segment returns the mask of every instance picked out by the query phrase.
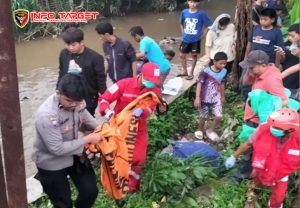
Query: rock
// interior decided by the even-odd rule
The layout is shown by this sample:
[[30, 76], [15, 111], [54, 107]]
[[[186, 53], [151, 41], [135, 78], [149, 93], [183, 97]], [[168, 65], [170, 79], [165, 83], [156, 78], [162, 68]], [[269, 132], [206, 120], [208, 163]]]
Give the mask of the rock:
[[233, 118], [229, 118], [228, 121], [228, 125], [223, 132], [223, 134], [221, 136], [220, 141], [228, 139], [232, 137], [234, 133], [233, 130], [234, 127], [239, 124], [238, 120], [235, 118], [231, 119]]
[[176, 42], [177, 42], [175, 38], [171, 37], [164, 37], [163, 39], [159, 41], [159, 45], [165, 45], [176, 44]]
[[43, 196], [43, 189], [39, 181], [37, 180], [32, 176], [32, 177], [26, 179], [27, 195], [28, 204], [29, 203], [31, 203], [35, 201]]

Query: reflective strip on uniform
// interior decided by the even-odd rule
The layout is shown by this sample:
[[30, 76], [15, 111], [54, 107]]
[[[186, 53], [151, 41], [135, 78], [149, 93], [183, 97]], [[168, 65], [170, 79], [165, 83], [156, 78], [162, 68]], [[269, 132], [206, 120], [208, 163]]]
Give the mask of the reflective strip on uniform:
[[109, 102], [107, 100], [103, 99], [100, 101], [100, 104], [104, 103], [108, 103], [109, 105]]
[[288, 176], [285, 177], [279, 180], [281, 182], [287, 182], [289, 178]]
[[121, 94], [125, 97], [137, 98], [139, 96], [135, 94], [126, 93]]
[[[270, 205], [270, 199], [268, 202], [268, 207], [271, 208], [272, 208]], [[283, 204], [280, 204], [282, 205], [278, 208], [283, 208]]]
[[129, 171], [129, 175], [133, 176], [136, 180], [139, 180], [140, 179], [140, 175], [135, 172], [131, 170]]

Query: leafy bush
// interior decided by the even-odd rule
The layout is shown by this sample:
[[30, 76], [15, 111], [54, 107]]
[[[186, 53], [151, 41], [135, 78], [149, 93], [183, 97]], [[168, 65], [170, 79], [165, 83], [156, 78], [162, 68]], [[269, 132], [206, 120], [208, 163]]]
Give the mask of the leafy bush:
[[237, 185], [229, 184], [225, 184], [216, 188], [210, 198], [213, 205], [213, 207], [217, 208], [221, 207], [232, 208], [243, 208], [245, 203], [247, 188], [247, 182], [243, 182], [243, 183]]
[[158, 201], [165, 196], [168, 200], [166, 205], [172, 205], [177, 206], [186, 205], [186, 207], [193, 207], [198, 205], [195, 198], [192, 194], [192, 190], [204, 184], [207, 184], [217, 177], [212, 168], [205, 159], [197, 157], [193, 157], [185, 159], [176, 159], [171, 156], [163, 155], [156, 155], [155, 158], [147, 163], [147, 165], [143, 173], [141, 181], [141, 192], [145, 198], [150, 198], [156, 201]]
[[193, 108], [193, 104], [188, 98], [180, 97], [174, 102], [170, 106], [168, 113], [165, 115], [157, 116], [153, 116], [149, 119], [148, 124], [148, 133], [149, 137], [148, 144], [148, 159], [154, 156], [157, 151], [162, 149], [168, 145], [168, 140], [175, 140], [177, 135], [181, 135], [195, 131], [197, 127], [199, 118], [197, 110]]

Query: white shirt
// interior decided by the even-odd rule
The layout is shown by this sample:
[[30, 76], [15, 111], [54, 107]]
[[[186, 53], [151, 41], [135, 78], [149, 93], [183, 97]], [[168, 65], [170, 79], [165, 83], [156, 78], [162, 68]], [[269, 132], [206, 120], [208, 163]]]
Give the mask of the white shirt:
[[209, 30], [206, 37], [206, 41], [205, 45], [211, 49], [210, 52], [210, 58], [213, 59], [215, 54], [218, 52], [223, 52], [227, 54], [228, 58], [227, 62], [233, 61], [235, 57], [235, 55], [233, 52], [232, 47], [235, 42], [236, 34], [235, 30], [235, 26], [231, 23], [223, 30], [218, 30], [218, 33], [215, 32], [211, 30]]

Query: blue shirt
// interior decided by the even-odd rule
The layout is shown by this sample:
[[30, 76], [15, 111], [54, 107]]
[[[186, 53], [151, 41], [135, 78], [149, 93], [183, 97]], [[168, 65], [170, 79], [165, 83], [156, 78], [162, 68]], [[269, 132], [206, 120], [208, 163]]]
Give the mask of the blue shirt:
[[270, 59], [269, 62], [274, 63], [275, 63], [276, 54], [274, 45], [280, 46], [280, 47], [284, 48], [284, 42], [282, 33], [280, 29], [274, 26], [272, 29], [268, 30], [263, 30], [261, 26], [259, 25], [253, 28], [247, 41], [252, 43], [251, 50], [261, 50], [267, 53], [268, 54]]
[[147, 58], [149, 61], [158, 65], [161, 73], [167, 72], [171, 67], [171, 65], [169, 61], [165, 58], [165, 56], [162, 51], [158, 44], [151, 38], [147, 36], [146, 36], [141, 40], [140, 45], [140, 52], [141, 52], [145, 53]]
[[266, 4], [266, 5], [268, 8], [272, 8], [275, 9], [277, 5], [277, 0], [268, 0]]
[[225, 78], [227, 73], [227, 69], [225, 68], [224, 68], [218, 72], [213, 71], [210, 67], [206, 67], [200, 74], [198, 78], [198, 81], [201, 85], [201, 90], [200, 94], [201, 102], [206, 103], [221, 103], [221, 85]]
[[189, 9], [186, 9], [182, 11], [182, 12], [179, 20], [181, 25], [183, 26], [182, 41], [188, 43], [196, 42], [199, 41], [202, 34], [202, 30], [203, 26], [207, 27], [211, 25], [212, 23], [211, 19], [208, 16], [203, 10], [198, 10], [194, 13], [190, 13]]

